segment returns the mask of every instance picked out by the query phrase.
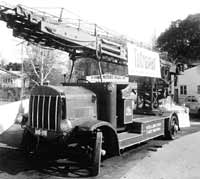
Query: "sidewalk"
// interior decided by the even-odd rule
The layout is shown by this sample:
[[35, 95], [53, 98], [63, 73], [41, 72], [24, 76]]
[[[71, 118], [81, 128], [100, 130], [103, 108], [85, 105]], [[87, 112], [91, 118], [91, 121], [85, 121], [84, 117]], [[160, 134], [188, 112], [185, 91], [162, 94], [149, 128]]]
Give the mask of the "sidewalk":
[[193, 134], [185, 136], [171, 142], [167, 145], [165, 145], [156, 152], [151, 154], [147, 157], [140, 161], [138, 161], [136, 165], [129, 170], [125, 175], [120, 178], [123, 179], [200, 179], [200, 155], [199, 157], [200, 151], [200, 132], [198, 132]]

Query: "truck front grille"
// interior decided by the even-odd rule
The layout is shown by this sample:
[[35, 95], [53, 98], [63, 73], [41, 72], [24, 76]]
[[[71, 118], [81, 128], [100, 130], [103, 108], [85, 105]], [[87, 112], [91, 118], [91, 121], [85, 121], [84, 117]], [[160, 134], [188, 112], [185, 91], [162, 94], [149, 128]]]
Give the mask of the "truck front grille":
[[39, 128], [44, 129], [57, 131], [58, 130], [59, 118], [59, 111], [60, 97], [58, 96], [42, 96], [38, 95], [36, 96], [32, 96], [30, 97], [29, 112], [29, 116], [30, 126], [34, 128]]

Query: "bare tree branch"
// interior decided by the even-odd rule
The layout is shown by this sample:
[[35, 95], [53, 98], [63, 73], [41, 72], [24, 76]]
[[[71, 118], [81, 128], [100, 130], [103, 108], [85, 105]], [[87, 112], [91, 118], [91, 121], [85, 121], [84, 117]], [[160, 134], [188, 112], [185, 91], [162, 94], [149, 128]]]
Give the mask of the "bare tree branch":
[[40, 84], [36, 81], [33, 79], [30, 80], [32, 81], [37, 85], [39, 86]]
[[45, 81], [47, 77], [48, 77], [52, 70], [54, 66], [53, 64], [46, 74], [43, 80]]
[[[53, 50], [45, 49], [42, 47], [40, 46], [30, 45], [26, 47], [27, 52], [26, 65], [25, 71], [26, 69], [26, 72], [32, 80], [33, 84], [37, 84], [37, 85], [41, 84], [48, 79], [51, 79], [52, 83], [53, 84], [57, 84], [58, 80], [57, 79], [61, 80], [61, 77], [60, 77], [63, 70], [63, 67], [65, 64], [64, 62], [62, 63], [58, 61], [62, 59], [60, 58], [62, 54], [58, 52]], [[56, 74], [55, 75], [51, 72], [54, 71], [55, 71]], [[62, 69], [62, 70], [59, 71], [59, 69]]]
[[30, 59], [32, 67], [33, 67], [34, 72], [39, 79], [40, 79], [40, 77], [37, 71], [36, 70], [35, 64], [33, 63], [32, 59]]

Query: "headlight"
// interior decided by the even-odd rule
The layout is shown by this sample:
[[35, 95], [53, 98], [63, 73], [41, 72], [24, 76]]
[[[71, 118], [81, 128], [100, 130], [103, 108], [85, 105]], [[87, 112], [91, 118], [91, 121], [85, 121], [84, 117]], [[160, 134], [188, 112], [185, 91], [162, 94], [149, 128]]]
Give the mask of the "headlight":
[[60, 129], [64, 132], [66, 132], [72, 129], [72, 125], [70, 120], [66, 119], [65, 120], [61, 120], [60, 127]]
[[16, 123], [23, 125], [25, 125], [28, 121], [28, 114], [23, 114], [21, 113], [17, 115], [16, 119]]
[[22, 114], [22, 120], [21, 124], [24, 125], [28, 122], [28, 114], [24, 114], [23, 116]]
[[23, 118], [22, 114], [18, 114], [15, 121], [17, 124], [21, 124], [23, 119]]

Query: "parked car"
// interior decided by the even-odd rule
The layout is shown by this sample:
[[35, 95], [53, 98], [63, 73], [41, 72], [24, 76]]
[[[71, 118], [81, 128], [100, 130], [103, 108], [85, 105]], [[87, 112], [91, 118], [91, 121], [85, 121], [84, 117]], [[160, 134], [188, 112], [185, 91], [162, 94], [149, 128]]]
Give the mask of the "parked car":
[[191, 96], [187, 96], [185, 99], [185, 106], [189, 108], [190, 115], [191, 114], [196, 114], [200, 116], [200, 96], [190, 95]]

